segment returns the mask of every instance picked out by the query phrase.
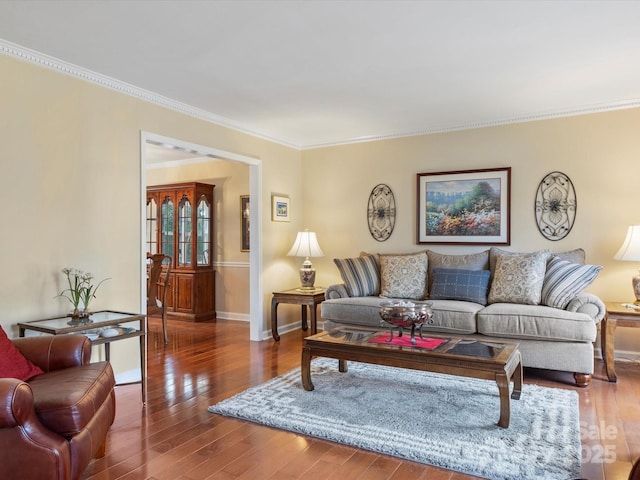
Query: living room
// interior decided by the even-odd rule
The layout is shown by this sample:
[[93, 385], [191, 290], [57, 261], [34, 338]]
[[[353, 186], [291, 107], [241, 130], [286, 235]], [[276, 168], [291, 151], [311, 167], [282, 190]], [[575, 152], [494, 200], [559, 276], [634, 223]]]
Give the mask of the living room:
[[[636, 180], [640, 155], [640, 102], [634, 92], [622, 92], [608, 103], [578, 108], [559, 104], [556, 110], [546, 114], [535, 112], [511, 122], [487, 121], [476, 128], [437, 130], [405, 136], [381, 135], [365, 140], [299, 148], [131, 95], [115, 80], [110, 88], [82, 77], [85, 71], [65, 72], [66, 64], [8, 42], [0, 44], [1, 111], [0, 150], [3, 160], [2, 190], [12, 230], [2, 238], [3, 264], [9, 274], [0, 279], [2, 327], [17, 336], [16, 323], [65, 313], [69, 307], [59, 297], [63, 279], [61, 269], [67, 266], [88, 269], [98, 278], [111, 278], [94, 301], [93, 307], [140, 312], [143, 302], [141, 246], [144, 238], [141, 216], [142, 179], [141, 131], [258, 160], [259, 184], [246, 183], [247, 192], [258, 192], [252, 206], [259, 210], [256, 234], [259, 253], [230, 248], [218, 261], [258, 264], [255, 280], [237, 279], [243, 290], [250, 283], [253, 303], [233, 306], [233, 313], [250, 317], [252, 340], [270, 341], [268, 307], [272, 292], [297, 286], [300, 259], [285, 256], [298, 232], [308, 228], [316, 232], [325, 257], [312, 259], [317, 272], [316, 285], [328, 286], [341, 280], [332, 259], [356, 256], [362, 251], [397, 253], [424, 250], [426, 245], [416, 245], [416, 175], [420, 173], [511, 167], [511, 239], [509, 249], [516, 251], [585, 249], [588, 263], [604, 266], [589, 290], [604, 300], [633, 301], [630, 278], [638, 265], [612, 259], [623, 241], [628, 225], [639, 224]], [[534, 211], [535, 192], [543, 176], [557, 170], [569, 176], [575, 186], [578, 203], [576, 221], [569, 235], [552, 243], [538, 232]], [[371, 189], [380, 182], [390, 186], [396, 198], [397, 214], [394, 232], [386, 242], [378, 242], [369, 235], [365, 209]], [[132, 341], [113, 346], [112, 363], [117, 376], [137, 369], [137, 344]], [[640, 355], [638, 330], [632, 329], [616, 336], [616, 354], [620, 360], [634, 361]], [[271, 195], [288, 195], [291, 207], [291, 222], [271, 222]], [[299, 327], [299, 309], [282, 307], [280, 321], [285, 330]], [[430, 249], [444, 253], [463, 253], [482, 250], [488, 246], [427, 245]], [[240, 245], [236, 219], [232, 227], [220, 230], [225, 246]], [[219, 174], [213, 170], [196, 174], [215, 179]]]

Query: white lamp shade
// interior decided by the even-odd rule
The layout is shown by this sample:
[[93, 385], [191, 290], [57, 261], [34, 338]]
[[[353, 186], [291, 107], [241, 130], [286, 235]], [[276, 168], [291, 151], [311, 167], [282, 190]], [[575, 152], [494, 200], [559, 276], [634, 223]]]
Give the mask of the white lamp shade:
[[635, 225], [633, 226], [629, 226], [626, 237], [621, 247], [614, 257], [615, 260], [630, 261], [640, 261], [640, 225]]
[[291, 249], [286, 256], [309, 257], [323, 257], [324, 255], [319, 245], [316, 234], [317, 233], [306, 230], [303, 232], [298, 232], [296, 239]]

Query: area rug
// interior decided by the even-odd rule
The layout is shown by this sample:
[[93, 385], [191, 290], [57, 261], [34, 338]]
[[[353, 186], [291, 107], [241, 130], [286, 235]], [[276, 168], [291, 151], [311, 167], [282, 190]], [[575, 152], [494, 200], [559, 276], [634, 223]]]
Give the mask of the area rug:
[[312, 361], [311, 377], [315, 388], [311, 393], [302, 388], [299, 368], [209, 407], [210, 412], [242, 419], [298, 433], [490, 479], [572, 479], [580, 476], [581, 456], [578, 394], [573, 391], [524, 384], [520, 400], [511, 400], [511, 417], [509, 429], [498, 427], [499, 409], [498, 389], [495, 382], [352, 362], [348, 362], [348, 373], [339, 373], [336, 360], [317, 358]]

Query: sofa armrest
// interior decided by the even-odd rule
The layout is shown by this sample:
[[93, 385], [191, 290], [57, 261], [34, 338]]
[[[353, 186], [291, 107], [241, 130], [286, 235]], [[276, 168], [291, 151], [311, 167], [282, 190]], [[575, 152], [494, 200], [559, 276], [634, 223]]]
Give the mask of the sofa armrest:
[[0, 453], [0, 478], [70, 478], [71, 471], [69, 445], [63, 437], [45, 428], [35, 413], [33, 392], [28, 384], [19, 380], [10, 378], [0, 378], [0, 443], [3, 447]]
[[88, 364], [90, 362], [91, 350], [91, 343], [87, 336], [81, 335], [58, 335], [56, 336], [44, 335], [42, 336], [16, 338], [12, 339], [13, 343], [26, 358], [46, 372], [76, 366]]
[[344, 298], [348, 298], [349, 296], [344, 284], [335, 284], [328, 286], [325, 293], [325, 297], [327, 300], [332, 299]]
[[584, 313], [590, 316], [597, 325], [604, 317], [606, 313], [606, 307], [600, 298], [593, 294], [587, 293], [582, 293], [576, 297], [567, 305], [566, 309], [567, 311]]

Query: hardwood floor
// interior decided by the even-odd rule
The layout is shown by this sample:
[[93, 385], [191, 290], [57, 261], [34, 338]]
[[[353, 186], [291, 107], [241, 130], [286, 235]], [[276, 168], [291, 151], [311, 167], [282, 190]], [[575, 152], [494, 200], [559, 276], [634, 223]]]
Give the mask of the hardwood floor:
[[[282, 336], [281, 341], [249, 342], [248, 324], [228, 321], [193, 323], [169, 321], [169, 345], [164, 345], [159, 321], [151, 319], [149, 323], [148, 350], [148, 403], [142, 406], [139, 385], [117, 386], [117, 415], [107, 440], [107, 455], [93, 461], [83, 475], [82, 479], [281, 480], [303, 479], [430, 480], [458, 480], [476, 478], [470, 476], [249, 423], [208, 413], [206, 408], [212, 404], [300, 365], [300, 342], [306, 334], [299, 330]], [[579, 393], [583, 452], [582, 476], [590, 480], [621, 480], [627, 478], [633, 460], [640, 457], [640, 365], [617, 363], [618, 384], [607, 383], [601, 360], [596, 360], [596, 371], [590, 386], [585, 389], [574, 387], [571, 373], [525, 370], [525, 382], [575, 390]]]

